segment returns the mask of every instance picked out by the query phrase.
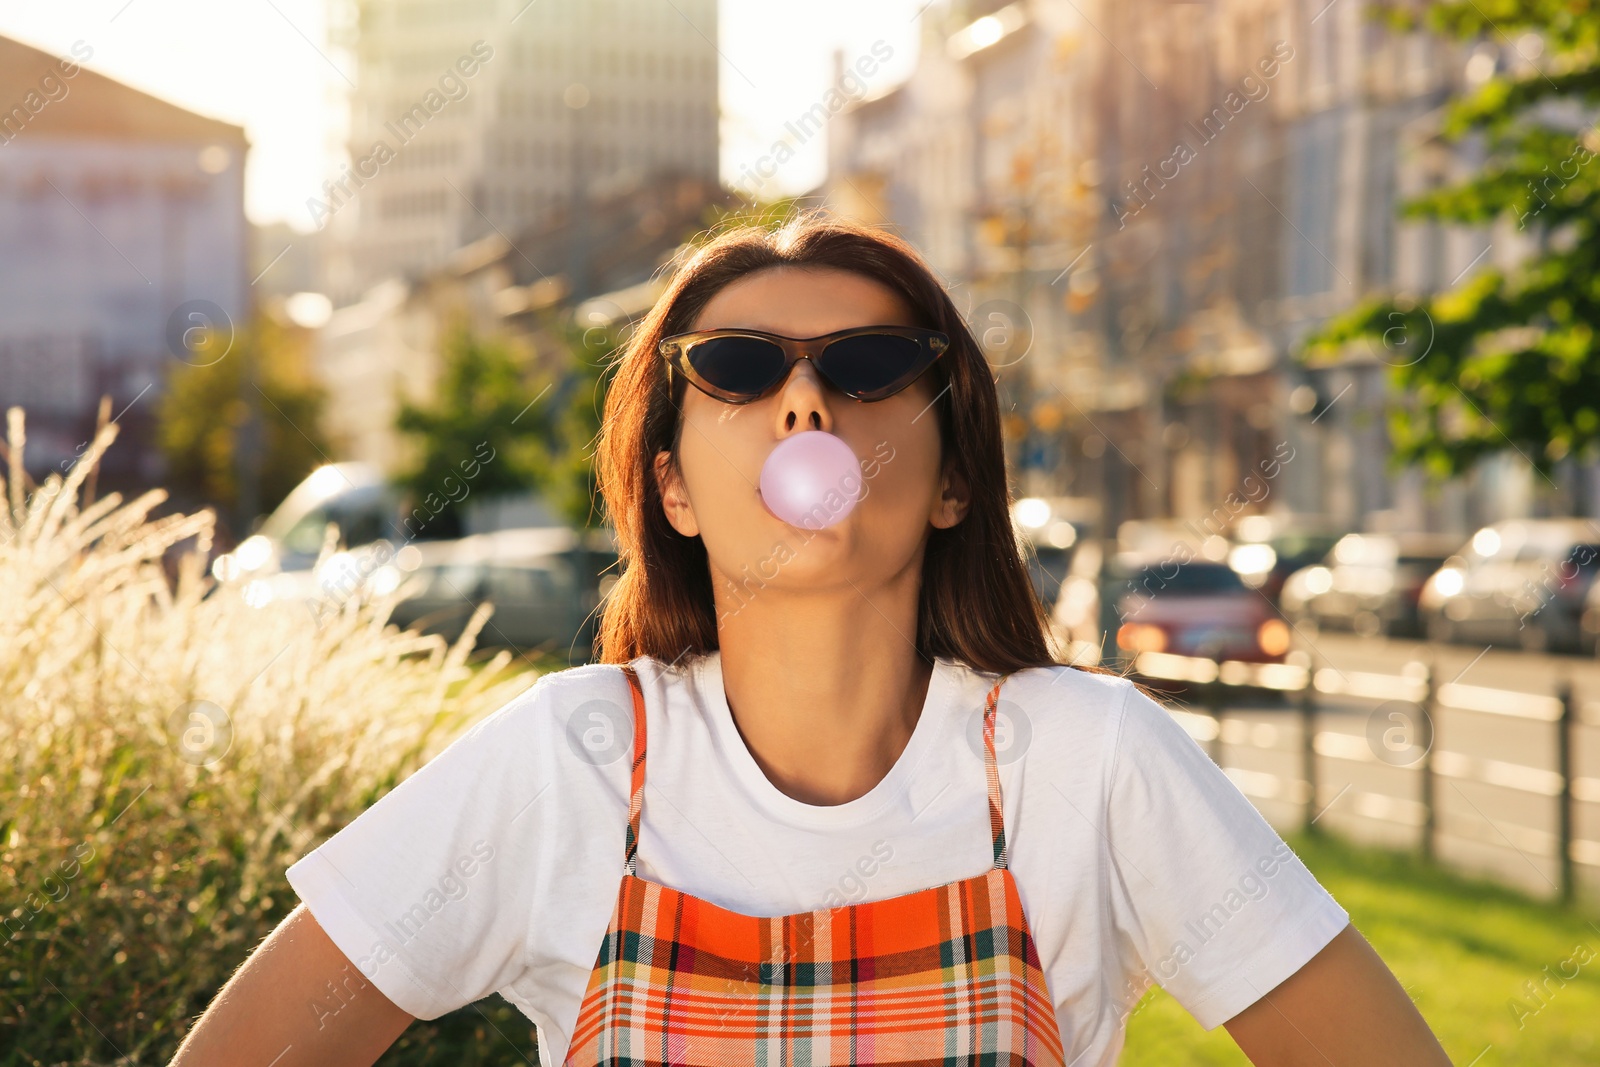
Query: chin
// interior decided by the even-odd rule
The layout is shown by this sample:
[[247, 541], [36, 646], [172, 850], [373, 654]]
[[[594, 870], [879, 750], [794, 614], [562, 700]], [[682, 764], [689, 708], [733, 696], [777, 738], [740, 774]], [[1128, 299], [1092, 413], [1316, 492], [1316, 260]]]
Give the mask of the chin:
[[805, 591], [838, 581], [846, 572], [853, 573], [857, 568], [843, 566], [849, 561], [850, 553], [836, 534], [836, 528], [820, 531], [811, 531], [785, 526], [785, 530], [748, 553], [742, 553], [732, 571], [724, 564], [715, 568], [738, 587], [747, 581], [755, 585], [777, 584], [796, 591]]

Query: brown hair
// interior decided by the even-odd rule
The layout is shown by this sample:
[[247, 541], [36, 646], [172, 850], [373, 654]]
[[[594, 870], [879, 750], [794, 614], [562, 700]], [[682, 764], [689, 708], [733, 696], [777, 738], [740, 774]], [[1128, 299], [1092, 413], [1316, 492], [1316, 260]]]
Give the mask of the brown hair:
[[719, 648], [712, 585], [703, 541], [677, 533], [666, 519], [652, 467], [658, 451], [677, 453], [685, 381], [678, 375], [669, 383], [657, 344], [671, 334], [687, 331], [716, 291], [751, 272], [782, 266], [849, 271], [881, 283], [904, 299], [921, 326], [946, 332], [952, 345], [932, 370], [945, 464], [953, 465], [972, 493], [963, 521], [948, 529], [932, 528], [925, 550], [915, 643], [921, 656], [954, 658], [979, 671], [999, 673], [1059, 664], [1047, 647], [1045, 610], [1032, 588], [1012, 525], [997, 395], [991, 371], [970, 331], [935, 275], [908, 243], [889, 233], [812, 209], [792, 215], [774, 229], [748, 224], [726, 230], [687, 254], [662, 295], [621, 349], [597, 444], [596, 481], [615, 531], [623, 571], [607, 598], [599, 631], [600, 662], [625, 663], [642, 654], [667, 662]]

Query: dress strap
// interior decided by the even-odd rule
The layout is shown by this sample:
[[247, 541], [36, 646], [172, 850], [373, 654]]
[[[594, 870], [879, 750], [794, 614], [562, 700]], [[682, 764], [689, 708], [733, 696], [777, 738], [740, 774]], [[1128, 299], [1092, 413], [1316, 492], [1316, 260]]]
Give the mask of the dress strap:
[[993, 841], [994, 869], [1000, 869], [1006, 867], [1006, 844], [1003, 823], [1003, 809], [994, 746], [994, 734], [998, 697], [1004, 678], [995, 683], [986, 700], [983, 729], [989, 810]]
[[623, 670], [631, 687], [634, 723], [632, 746], [633, 750], [631, 786], [624, 869], [627, 875], [635, 874], [635, 858], [638, 846], [645, 775], [646, 733], [646, 720], [644, 696], [635, 671], [631, 665], [624, 665]]

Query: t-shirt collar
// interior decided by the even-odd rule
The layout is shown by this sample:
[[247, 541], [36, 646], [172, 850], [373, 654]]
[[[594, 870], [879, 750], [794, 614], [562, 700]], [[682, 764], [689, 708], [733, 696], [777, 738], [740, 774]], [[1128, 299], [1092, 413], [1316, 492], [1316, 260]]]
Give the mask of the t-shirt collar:
[[697, 658], [692, 673], [699, 704], [709, 719], [723, 763], [745, 789], [751, 799], [769, 815], [794, 825], [824, 829], [857, 825], [870, 821], [903, 793], [946, 713], [956, 687], [952, 674], [956, 666], [943, 657], [935, 657], [924, 705], [907, 743], [890, 771], [867, 794], [839, 805], [811, 805], [782, 793], [766, 776], [747, 747], [732, 718], [723, 684], [719, 649]]

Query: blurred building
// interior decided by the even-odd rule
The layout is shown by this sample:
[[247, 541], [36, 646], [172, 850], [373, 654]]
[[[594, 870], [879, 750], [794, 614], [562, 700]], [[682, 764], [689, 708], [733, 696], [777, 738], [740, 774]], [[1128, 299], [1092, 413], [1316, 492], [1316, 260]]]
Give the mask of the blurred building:
[[[1411, 349], [1355, 354], [1345, 366], [1307, 373], [1288, 354], [1310, 327], [1376, 290], [1447, 288], [1490, 247], [1489, 232], [1397, 220], [1397, 201], [1472, 166], [1431, 140], [1445, 99], [1515, 57], [1509, 46], [1465, 46], [1423, 33], [1396, 35], [1367, 18], [1363, 7], [1316, 0], [1228, 0], [1214, 5], [1064, 0], [954, 0], [926, 11], [918, 66], [906, 83], [858, 102], [831, 123], [828, 200], [839, 209], [892, 226], [925, 252], [950, 285], [998, 373], [1010, 456], [1026, 492], [1101, 498], [1109, 529], [1124, 519], [1169, 516], [1224, 522], [1248, 513], [1289, 510], [1353, 528], [1364, 524], [1457, 529], [1527, 507], [1524, 475], [1493, 462], [1464, 484], [1427, 498], [1415, 474], [1389, 475], [1383, 405], [1387, 364], [1411, 357]], [[1494, 234], [1494, 263], [1513, 261], [1523, 249], [1511, 234]]]
[[29, 469], [68, 469], [92, 436], [100, 396], [109, 394], [121, 435], [102, 466], [101, 483], [148, 482], [162, 473], [152, 431], [166, 372], [177, 358], [195, 358], [184, 339], [186, 329], [242, 324], [250, 301], [242, 179], [247, 145], [242, 129], [189, 112], [83, 68], [93, 49], [80, 42], [76, 54], [60, 57], [0, 37], [0, 283], [0, 406], [21, 405], [27, 410]]
[[[664, 167], [714, 181], [718, 175], [717, 0], [538, 0], [350, 0], [357, 8], [352, 41], [360, 72], [351, 105], [350, 170], [330, 181], [323, 197], [307, 206], [316, 224], [334, 226], [342, 252], [330, 260], [328, 284], [336, 303], [346, 303], [389, 276], [415, 277], [444, 265], [456, 250], [488, 234], [512, 235], [551, 217], [562, 206], [606, 195]], [[559, 264], [540, 267], [565, 272], [581, 285], [591, 239], [577, 226]]]
[[295, 294], [322, 292], [324, 283], [323, 261], [327, 250], [327, 231], [299, 232], [284, 222], [274, 222], [263, 225], [252, 225], [250, 229], [250, 276], [254, 280], [252, 286], [258, 301], [289, 297]]
[[688, 236], [703, 227], [708, 210], [731, 208], [735, 198], [714, 179], [668, 172], [646, 175], [592, 199], [582, 221], [594, 241], [586, 283], [538, 264], [563, 264], [577, 220], [562, 204], [548, 217], [506, 237], [495, 231], [455, 251], [442, 265], [410, 279], [393, 278], [372, 288], [362, 299], [338, 308], [319, 334], [315, 361], [318, 377], [327, 389], [326, 427], [338, 437], [341, 457], [366, 461], [390, 473], [407, 461], [406, 443], [393, 427], [402, 396], [421, 402], [435, 383], [446, 333], [459, 322], [481, 336], [498, 336], [525, 352], [549, 377], [560, 378], [572, 358], [561, 330], [564, 317], [575, 314], [584, 328], [623, 324], [646, 312], [665, 285], [662, 269]]

